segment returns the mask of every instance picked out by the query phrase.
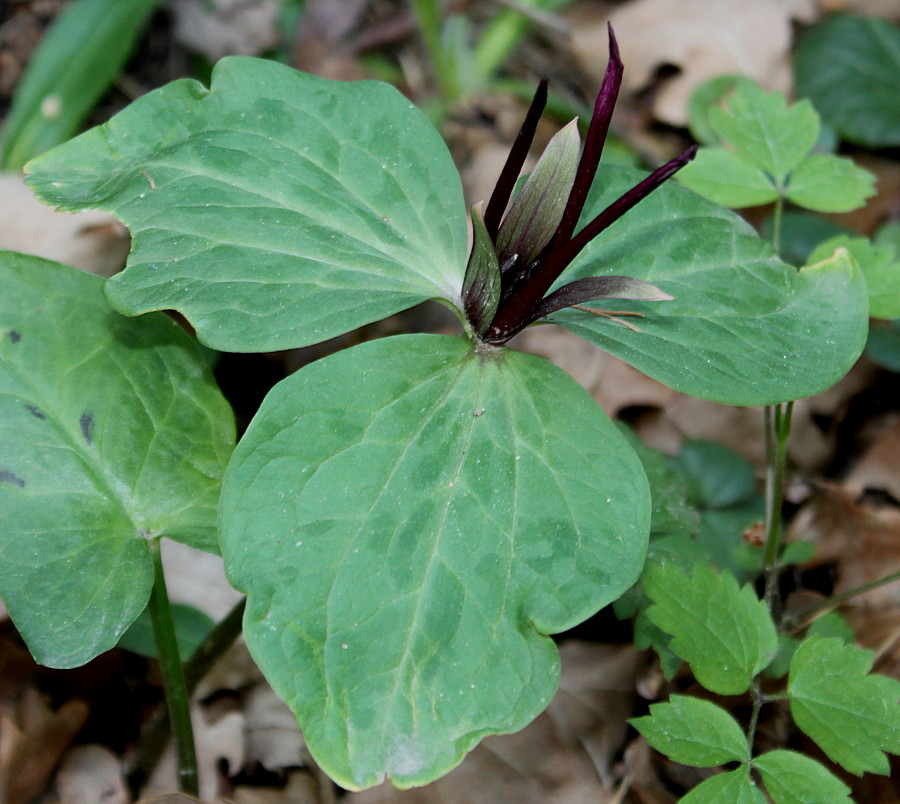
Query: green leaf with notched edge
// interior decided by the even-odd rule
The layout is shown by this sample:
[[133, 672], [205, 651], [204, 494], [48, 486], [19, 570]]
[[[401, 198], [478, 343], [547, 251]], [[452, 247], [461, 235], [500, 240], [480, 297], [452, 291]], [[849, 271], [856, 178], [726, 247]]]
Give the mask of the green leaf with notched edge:
[[672, 695], [669, 702], [650, 705], [650, 715], [629, 720], [630, 724], [643, 736], [652, 747], [678, 763], [701, 767], [711, 767], [734, 761], [748, 762], [750, 756], [747, 739], [740, 725], [728, 712], [712, 702], [686, 696]]
[[704, 781], [679, 800], [678, 804], [765, 804], [765, 799], [750, 777], [748, 765], [743, 765], [732, 771], [718, 774]]
[[792, 174], [784, 194], [788, 200], [799, 206], [816, 211], [832, 213], [847, 212], [863, 206], [866, 200], [875, 194], [875, 176], [870, 172], [855, 165], [851, 159], [827, 154], [812, 154], [800, 164]]
[[753, 677], [771, 661], [777, 651], [777, 637], [774, 625], [766, 607], [749, 585], [740, 588], [729, 572], [718, 573], [705, 564], [696, 564], [691, 577], [671, 562], [664, 565], [649, 564], [642, 576], [644, 592], [654, 603], [645, 613], [657, 626], [674, 637], [668, 646], [689, 663], [698, 681], [709, 690], [724, 695], [741, 694], [747, 690]]
[[98, 277], [33, 257], [5, 252], [0, 253], [0, 512], [0, 593], [37, 661], [55, 667], [76, 667], [111, 647], [147, 604], [153, 575], [146, 538], [163, 535], [209, 551], [216, 551], [216, 512], [221, 478], [234, 442], [234, 421], [196, 346], [172, 320], [160, 313], [133, 321], [110, 309]]
[[851, 790], [820, 763], [802, 754], [786, 750], [774, 750], [754, 759], [753, 766], [760, 772], [767, 791], [775, 804], [852, 804], [849, 794]]
[[339, 784], [352, 789], [375, 785], [386, 777], [402, 788], [427, 783], [452, 768], [484, 735], [519, 730], [545, 707], [556, 687], [560, 660], [549, 634], [572, 627], [623, 593], [638, 577], [647, 547], [650, 504], [647, 482], [639, 462], [611, 422], [576, 383], [545, 360], [504, 349], [475, 353], [466, 341], [446, 336], [406, 335], [370, 342], [310, 364], [271, 391], [236, 451], [224, 482], [220, 518], [222, 548], [230, 581], [249, 595], [244, 634], [257, 663], [297, 716], [314, 757]]
[[28, 164], [29, 184], [42, 200], [68, 210], [99, 208], [113, 213], [129, 227], [135, 240], [127, 269], [110, 280], [105, 289], [114, 307], [130, 316], [161, 309], [177, 309], [194, 325], [202, 342], [225, 351], [260, 351], [295, 347], [321, 341], [438, 296], [459, 305], [466, 260], [466, 217], [459, 178], [446, 146], [426, 117], [392, 87], [375, 82], [337, 82], [313, 77], [269, 61], [239, 57], [222, 59], [215, 67], [209, 91], [194, 80], [179, 80], [142, 97], [108, 122]]
[[[757, 405], [805, 397], [830, 387], [848, 371], [864, 347], [868, 327], [866, 286], [858, 267], [844, 254], [800, 271], [784, 264], [743, 220], [670, 181], [646, 198], [589, 244], [559, 280], [559, 285], [587, 275], [626, 275], [650, 282], [675, 298], [665, 302], [618, 302], [612, 309], [636, 311], [645, 317], [627, 319], [641, 329], [638, 333], [615, 322], [571, 308], [548, 317], [676, 390], [728, 404]], [[587, 203], [583, 222], [598, 213], [645, 175], [625, 168], [601, 168]]]
[[890, 772], [888, 760], [883, 752], [900, 753], [900, 681], [883, 675], [869, 674], [874, 660], [874, 653], [844, 643], [840, 638], [826, 638], [814, 636], [806, 638], [797, 649], [792, 660], [788, 685], [791, 713], [799, 728], [815, 741], [830, 758], [850, 772], [859, 775], [868, 772], [886, 774]]
[[819, 117], [809, 100], [802, 100], [788, 105], [784, 96], [778, 92], [768, 92], [749, 82], [738, 84], [721, 108], [712, 108], [709, 112], [709, 122], [720, 139], [733, 147], [735, 151], [755, 163], [759, 169], [771, 175], [777, 185], [781, 186], [787, 176], [813, 148], [819, 132]]
[[845, 139], [871, 147], [887, 147], [900, 145], [900, 104], [896, 101], [900, 95], [900, 30], [885, 19], [837, 14], [810, 28], [800, 40], [795, 54], [794, 67], [797, 91], [811, 99], [818, 111]]

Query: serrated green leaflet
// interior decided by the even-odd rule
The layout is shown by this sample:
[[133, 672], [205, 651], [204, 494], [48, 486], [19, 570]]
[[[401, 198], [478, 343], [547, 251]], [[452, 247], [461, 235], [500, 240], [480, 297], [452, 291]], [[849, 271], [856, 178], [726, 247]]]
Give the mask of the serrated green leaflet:
[[816, 25], [800, 40], [794, 60], [794, 68], [798, 92], [810, 98], [821, 115], [846, 139], [872, 147], [886, 147], [900, 145], [900, 105], [896, 102], [900, 94], [900, 31], [886, 20], [837, 14]]
[[693, 162], [683, 168], [677, 176], [679, 182], [713, 202], [732, 208], [741, 208], [765, 204], [775, 201], [779, 196], [779, 191], [765, 173], [741, 155], [721, 147], [700, 148]]
[[[625, 275], [648, 281], [675, 298], [665, 302], [629, 302], [617, 306], [644, 314], [643, 319], [629, 319], [641, 329], [638, 334], [613, 321], [572, 309], [553, 314], [550, 318], [678, 391], [730, 404], [758, 405], [804, 397], [829, 388], [849, 370], [864, 346], [867, 330], [867, 299], [865, 283], [853, 261], [845, 255], [799, 272], [779, 261], [774, 252], [741, 218], [670, 182], [661, 187], [589, 244], [560, 279], [559, 285], [580, 277], [607, 274]], [[594, 215], [636, 182], [640, 173], [623, 168], [600, 168], [582, 220]]]
[[771, 661], [777, 651], [777, 636], [773, 622], [764, 603], [758, 599], [750, 585], [740, 588], [732, 575], [726, 572], [719, 574], [705, 564], [696, 564], [691, 577], [670, 562], [664, 565], [649, 564], [642, 577], [644, 591], [654, 604], [647, 611], [648, 617], [658, 626], [673, 637], [669, 647], [689, 663], [698, 681], [709, 690], [723, 695], [740, 694], [747, 690], [753, 677]]
[[229, 351], [266, 351], [318, 342], [438, 296], [459, 304], [466, 259], [466, 222], [460, 182], [446, 146], [424, 115], [390, 86], [373, 82], [337, 82], [308, 76], [272, 62], [238, 57], [224, 59], [215, 66], [210, 90], [191, 80], [177, 81], [142, 97], [106, 124], [29, 163], [29, 184], [43, 200], [68, 210], [96, 207], [113, 213], [127, 225], [135, 238], [127, 270], [109, 281], [106, 291], [115, 308], [129, 315], [172, 308], [186, 315], [206, 344]]
[[767, 753], [753, 760], [754, 767], [760, 772], [767, 791], [772, 798], [775, 804], [851, 804], [850, 789], [820, 763], [804, 755], [789, 750], [775, 750]]
[[819, 132], [819, 119], [809, 100], [803, 100], [788, 106], [783, 95], [777, 92], [767, 92], [750, 82], [737, 84], [733, 93], [725, 102], [725, 108], [712, 108], [709, 112], [710, 124], [721, 140], [730, 143], [737, 151], [751, 160], [762, 170], [770, 174], [778, 183], [800, 163], [813, 147]]
[[865, 277], [869, 296], [870, 312], [871, 317], [890, 319], [900, 318], [900, 257], [892, 244], [877, 245], [862, 237], [839, 236], [829, 240], [817, 247], [809, 257], [811, 262], [827, 258], [838, 248], [845, 248], [856, 261]]
[[400, 336], [363, 344], [305, 367], [273, 389], [239, 446], [225, 479], [220, 517], [222, 549], [231, 583], [249, 594], [244, 633], [255, 658], [280, 696], [294, 709], [316, 761], [339, 783], [352, 789], [374, 785], [387, 776], [400, 787], [426, 783], [452, 768], [484, 735], [519, 730], [542, 710], [556, 689], [558, 652], [547, 635], [571, 627], [621, 594], [638, 577], [646, 550], [650, 506], [647, 482], [638, 460], [606, 416], [574, 381], [546, 361], [504, 349], [477, 355], [466, 341], [444, 336]]
[[864, 205], [866, 199], [874, 195], [875, 176], [868, 171], [858, 167], [850, 159], [827, 154], [812, 154], [800, 164], [791, 176], [784, 196], [790, 201], [805, 208], [828, 213], [848, 212]]
[[765, 804], [765, 798], [750, 778], [749, 769], [745, 764], [733, 771], [721, 773], [706, 780], [696, 787], [688, 794], [680, 799], [678, 804]]
[[749, 761], [750, 755], [746, 737], [737, 721], [726, 711], [712, 702], [686, 696], [672, 695], [669, 702], [650, 706], [651, 715], [630, 720], [631, 725], [635, 727], [653, 748], [665, 754], [673, 761], [692, 766], [707, 767], [725, 764], [734, 761]]
[[808, 637], [797, 649], [792, 660], [788, 685], [791, 713], [798, 726], [821, 747], [830, 758], [852, 773], [859, 775], [865, 772], [888, 774], [891, 768], [883, 751], [900, 754], [900, 681], [881, 675], [870, 674], [874, 653], [844, 643], [840, 638]]
[[103, 296], [101, 278], [36, 258], [4, 252], [0, 256], [3, 293], [0, 297], [0, 592], [34, 656], [39, 662], [58, 667], [77, 666], [110, 648], [146, 605], [153, 576], [145, 538], [162, 534], [206, 550], [216, 550], [216, 510], [221, 476], [233, 445], [234, 427], [231, 415], [195, 345], [177, 325], [162, 314], [131, 321], [112, 311]]

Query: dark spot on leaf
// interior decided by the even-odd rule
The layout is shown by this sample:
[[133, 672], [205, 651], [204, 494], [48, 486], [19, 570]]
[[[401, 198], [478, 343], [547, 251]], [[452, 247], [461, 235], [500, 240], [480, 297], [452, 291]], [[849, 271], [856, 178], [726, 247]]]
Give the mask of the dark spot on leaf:
[[0, 470], [0, 482], [16, 486], [22, 488], [25, 484], [24, 480], [23, 480], [10, 471]]
[[21, 334], [14, 330], [10, 330], [8, 333], [9, 340], [13, 343], [18, 343], [21, 339]]
[[80, 416], [79, 422], [81, 433], [85, 442], [89, 447], [92, 443], [92, 436], [91, 431], [93, 420], [93, 416], [86, 412]]
[[25, 407], [33, 416], [39, 419], [46, 419], [46, 415], [38, 408], [34, 405], [26, 404]]

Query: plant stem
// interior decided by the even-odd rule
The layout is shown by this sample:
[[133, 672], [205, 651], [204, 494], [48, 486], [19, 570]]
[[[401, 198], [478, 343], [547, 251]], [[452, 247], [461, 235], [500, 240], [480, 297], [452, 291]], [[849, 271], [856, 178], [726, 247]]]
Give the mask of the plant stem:
[[161, 557], [160, 538], [152, 538], [147, 541], [154, 568], [154, 582], [149, 603], [149, 609], [158, 653], [169, 717], [172, 724], [177, 758], [178, 773], [181, 792], [195, 796], [199, 795], [199, 781], [193, 733], [190, 717], [189, 700], [182, 669], [169, 600], [166, 588]]
[[852, 598], [893, 582], [900, 580], [900, 569], [880, 578], [853, 588], [839, 594], [833, 595], [812, 608], [787, 620], [786, 625], [791, 629], [799, 629], [821, 616], [836, 609]]
[[[215, 627], [184, 666], [184, 676], [188, 694], [193, 694], [199, 683], [215, 663], [234, 642], [241, 633], [243, 612], [246, 606], [246, 598], [242, 598], [232, 609]], [[170, 719], [166, 707], [157, 707], [142, 733], [139, 750], [128, 776], [142, 779], [155, 767], [164, 749], [169, 735]]]
[[764, 598], [770, 612], [777, 621], [778, 598], [777, 600], [778, 557], [781, 540], [784, 468], [785, 468], [787, 442], [790, 432], [793, 401], [765, 407], [766, 469], [765, 520], [766, 538], [763, 563], [765, 578], [765, 589]]
[[441, 27], [441, 14], [438, 0], [410, 0], [412, 5], [435, 75], [442, 98], [447, 104], [459, 100], [460, 90], [456, 66], [450, 57], [442, 40]]
[[772, 244], [776, 252], [780, 253], [780, 243], [784, 201], [783, 197], [780, 194], [774, 204], [773, 219]]

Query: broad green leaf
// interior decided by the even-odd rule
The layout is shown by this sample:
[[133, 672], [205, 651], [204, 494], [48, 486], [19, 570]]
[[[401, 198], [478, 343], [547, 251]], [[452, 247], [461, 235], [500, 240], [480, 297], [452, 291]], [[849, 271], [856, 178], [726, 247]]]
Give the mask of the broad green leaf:
[[876, 322], [871, 328], [866, 348], [866, 355], [875, 362], [891, 371], [900, 373], [900, 319], [888, 322]]
[[765, 804], [765, 799], [750, 777], [748, 765], [743, 765], [732, 771], [718, 774], [704, 781], [685, 796], [679, 799], [679, 804]]
[[206, 550], [216, 551], [216, 514], [220, 483], [235, 438], [232, 416], [193, 341], [170, 319], [161, 313], [132, 321], [112, 311], [103, 296], [101, 278], [37, 258], [6, 252], [0, 253], [0, 275], [4, 292], [0, 296], [0, 593], [37, 661], [55, 667], [76, 667], [113, 646], [147, 603], [154, 573], [145, 540], [163, 535]]
[[[189, 605], [173, 603], [171, 607], [172, 618], [179, 650], [179, 655], [182, 661], [188, 661], [215, 627], [215, 622], [203, 612]], [[159, 657], [149, 609], [145, 609], [119, 640], [117, 646], [152, 659]]]
[[340, 82], [316, 78], [269, 61], [234, 56], [216, 64], [209, 91], [193, 80], [179, 80], [144, 96], [106, 123], [28, 164], [29, 183], [41, 199], [67, 210], [99, 208], [114, 214], [128, 226], [135, 238], [127, 269], [109, 281], [106, 291], [115, 308], [131, 316], [159, 309], [178, 309], [195, 327], [202, 342], [226, 351], [259, 351], [288, 348], [318, 342], [438, 296], [459, 305], [466, 259], [466, 218], [459, 179], [446, 146], [426, 117], [391, 86], [374, 82]]
[[623, 593], [638, 577], [646, 552], [650, 505], [647, 482], [638, 460], [614, 426], [581, 388], [545, 360], [507, 350], [473, 351], [466, 341], [445, 336], [409, 335], [366, 343], [309, 365], [273, 388], [240, 444], [226, 476], [220, 515], [222, 549], [231, 582], [249, 595], [244, 630], [250, 650], [277, 692], [294, 709], [316, 761], [341, 785], [355, 790], [388, 778], [401, 788], [425, 783], [448, 771], [485, 735], [518, 730], [543, 710], [556, 688], [559, 658], [549, 634], [572, 627]]
[[900, 145], [900, 104], [896, 101], [900, 95], [900, 30], [883, 19], [837, 14], [812, 27], [800, 40], [793, 60], [797, 92], [810, 98], [818, 111], [845, 139], [872, 147], [887, 147]]
[[18, 170], [30, 159], [74, 135], [125, 64], [146, 21], [162, 0], [77, 0], [67, 5], [53, 23], [31, 59], [17, 88], [0, 136], [0, 167], [5, 170]]
[[747, 690], [753, 677], [771, 661], [777, 651], [777, 637], [774, 625], [766, 607], [749, 585], [740, 588], [729, 572], [717, 573], [706, 564], [696, 564], [691, 577], [673, 564], [649, 566], [642, 576], [644, 591], [654, 604], [647, 611], [648, 618], [673, 637], [669, 647], [688, 662], [698, 681], [709, 690], [724, 695], [741, 694]]
[[[820, 215], [803, 211], [785, 210], [781, 217], [779, 253], [786, 262], [799, 267], [807, 265], [809, 255], [815, 247], [830, 238], [842, 234], [853, 235], [852, 231]], [[773, 217], [769, 216], [764, 220], [760, 229], [762, 237], [771, 243], [773, 239]]]
[[829, 154], [814, 154], [803, 160], [791, 176], [785, 194], [787, 199], [799, 206], [816, 211], [834, 213], [851, 211], [864, 205], [866, 199], [875, 194], [873, 174], [855, 165], [850, 159]]
[[849, 644], [853, 644], [855, 640], [855, 634], [848, 624], [845, 618], [838, 611], [831, 611], [815, 619], [810, 625], [807, 631], [807, 636], [832, 637], [837, 637], [843, 642]]
[[852, 804], [850, 797], [850, 788], [818, 762], [802, 754], [786, 750], [773, 750], [753, 760], [754, 767], [760, 772], [767, 791], [772, 798], [775, 804]]
[[741, 155], [721, 147], [700, 148], [693, 161], [678, 172], [677, 178], [686, 187], [715, 203], [732, 208], [741, 208], [765, 204], [775, 201], [779, 196], [779, 191], [764, 172]]
[[669, 702], [650, 705], [650, 715], [633, 719], [629, 721], [654, 749], [661, 752], [675, 762], [698, 767], [711, 767], [734, 761], [746, 762], [751, 758], [746, 736], [737, 721], [725, 710], [712, 702], [686, 696], [672, 695]]
[[844, 643], [840, 638], [825, 638], [814, 636], [804, 640], [795, 652], [791, 665], [788, 687], [791, 713], [799, 728], [815, 741], [830, 758], [850, 772], [859, 775], [868, 772], [890, 774], [888, 759], [882, 751], [900, 754], [900, 681], [881, 675], [869, 675], [874, 659], [874, 653]]
[[778, 647], [776, 655], [763, 672], [764, 676], [771, 679], [778, 679], [782, 678], [788, 674], [793, 655], [799, 643], [797, 639], [786, 633], [778, 633]]
[[709, 113], [709, 122], [721, 140], [732, 146], [735, 151], [753, 162], [757, 167], [771, 175], [778, 186], [782, 185], [785, 178], [809, 153], [816, 141], [819, 130], [819, 118], [810, 101], [804, 100], [788, 105], [783, 95], [777, 92], [766, 92], [754, 83], [739, 83], [722, 108], [712, 108]]
[[891, 244], [875, 245], [864, 237], [838, 236], [827, 241], [815, 249], [808, 259], [812, 262], [828, 258], [839, 248], [845, 248], [856, 261], [865, 277], [869, 295], [870, 315], [877, 318], [891, 319], [900, 318], [900, 256]]
[[[830, 387], [849, 370], [864, 346], [868, 326], [866, 285], [855, 263], [845, 255], [799, 271], [779, 261], [773, 250], [740, 218], [669, 181], [593, 240], [560, 279], [560, 284], [588, 275], [625, 275], [648, 281], [674, 297], [674, 301], [618, 303], [614, 309], [626, 309], [641, 313], [638, 333], [607, 319], [572, 309], [553, 314], [550, 318], [658, 380], [681, 392], [730, 404], [761, 405], [808, 396]], [[645, 175], [633, 170], [601, 167], [581, 221], [593, 217]]]
[[686, 440], [671, 463], [685, 480], [691, 501], [703, 509], [720, 509], [746, 502], [756, 495], [756, 480], [753, 468], [742, 456], [730, 449], [714, 442], [699, 440]]

